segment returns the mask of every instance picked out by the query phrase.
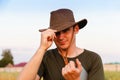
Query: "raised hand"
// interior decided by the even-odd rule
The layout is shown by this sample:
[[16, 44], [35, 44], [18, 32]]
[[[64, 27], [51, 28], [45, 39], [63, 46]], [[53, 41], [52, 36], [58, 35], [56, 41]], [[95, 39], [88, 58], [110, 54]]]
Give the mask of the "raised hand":
[[40, 47], [43, 49], [47, 50], [52, 44], [55, 37], [55, 34], [56, 30], [48, 29], [42, 32], [41, 33], [41, 43]]
[[80, 75], [82, 70], [82, 66], [79, 60], [77, 58], [76, 60], [76, 64], [74, 61], [70, 61], [66, 66], [62, 68], [62, 74], [65, 79], [66, 80], [80, 80]]

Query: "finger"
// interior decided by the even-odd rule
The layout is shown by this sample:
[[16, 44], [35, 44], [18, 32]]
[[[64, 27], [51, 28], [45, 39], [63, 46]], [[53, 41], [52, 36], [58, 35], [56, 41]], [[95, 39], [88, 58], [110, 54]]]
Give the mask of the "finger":
[[82, 68], [81, 63], [77, 58], [76, 60], [76, 64], [78, 69], [81, 70]]
[[53, 40], [51, 36], [48, 36], [47, 41], [52, 41]]
[[55, 32], [56, 34], [57, 30], [52, 30], [54, 33], [54, 38], [56, 38]]
[[71, 66], [69, 62], [65, 67], [66, 70], [68, 74], [71, 73]]
[[75, 62], [74, 61], [70, 61], [70, 67], [72, 70], [75, 69]]
[[62, 67], [62, 74], [66, 80], [68, 77], [67, 70], [65, 66], [63, 69]]
[[55, 37], [55, 31], [57, 30], [48, 29], [47, 32], [48, 30], [47, 35], [48, 35], [47, 40], [49, 41], [53, 41]]
[[53, 36], [52, 38], [53, 34], [49, 32], [50, 33], [47, 33], [46, 37], [47, 35], [47, 41], [52, 41], [53, 40]]
[[54, 33], [58, 31], [57, 30], [53, 30]]
[[71, 75], [68, 71], [68, 66], [64, 66], [66, 67], [62, 68], [62, 73], [63, 77], [67, 80], [72, 79]]
[[65, 68], [62, 68], [62, 74], [64, 77], [65, 73]]
[[48, 29], [48, 31], [56, 33], [54, 32], [57, 32], [57, 30], [52, 29]]

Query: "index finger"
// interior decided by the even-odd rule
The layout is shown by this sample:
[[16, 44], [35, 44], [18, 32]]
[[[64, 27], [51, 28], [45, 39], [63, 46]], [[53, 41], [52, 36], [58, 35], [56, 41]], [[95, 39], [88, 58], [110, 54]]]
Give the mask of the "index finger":
[[75, 62], [74, 61], [70, 61], [69, 64], [72, 69], [76, 68], [75, 67]]
[[81, 69], [82, 66], [80, 61], [78, 60], [80, 59], [76, 59], [76, 62], [77, 68]]

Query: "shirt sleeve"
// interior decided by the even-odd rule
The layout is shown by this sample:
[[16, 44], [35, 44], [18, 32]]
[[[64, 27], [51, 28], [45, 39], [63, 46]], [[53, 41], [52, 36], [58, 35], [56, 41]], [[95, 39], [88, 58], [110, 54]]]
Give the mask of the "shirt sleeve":
[[91, 69], [89, 70], [88, 75], [88, 80], [104, 80], [104, 73], [102, 61], [100, 56], [99, 55], [95, 55], [92, 61]]

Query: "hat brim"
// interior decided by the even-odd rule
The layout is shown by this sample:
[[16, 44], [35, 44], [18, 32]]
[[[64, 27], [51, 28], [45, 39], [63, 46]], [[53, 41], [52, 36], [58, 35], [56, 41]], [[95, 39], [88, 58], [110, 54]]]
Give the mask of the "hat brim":
[[[80, 29], [81, 29], [86, 26], [87, 22], [87, 19], [83, 19], [77, 22], [73, 22], [67, 23], [62, 25], [62, 24], [58, 26], [63, 26], [62, 28], [60, 27], [59, 28], [55, 27], [57, 28], [53, 30], [57, 30], [57, 32], [61, 31], [75, 25], [78, 24], [79, 28]], [[52, 29], [50, 27], [46, 29], [39, 29], [39, 32], [42, 32], [48, 29]]]
[[81, 29], [85, 27], [87, 23], [87, 19], [83, 19], [79, 21], [75, 24], [78, 24], [79, 25], [79, 29]]

